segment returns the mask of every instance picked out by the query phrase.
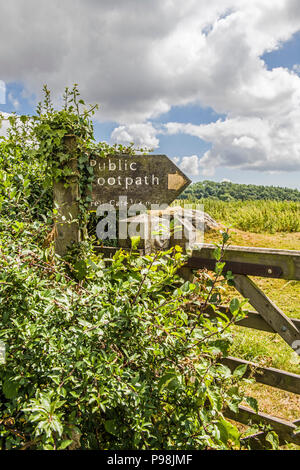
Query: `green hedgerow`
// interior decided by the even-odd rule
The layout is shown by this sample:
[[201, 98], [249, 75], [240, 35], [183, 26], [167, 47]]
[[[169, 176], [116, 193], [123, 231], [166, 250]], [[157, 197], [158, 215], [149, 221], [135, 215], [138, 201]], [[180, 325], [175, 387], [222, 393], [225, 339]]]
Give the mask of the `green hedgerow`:
[[[92, 240], [87, 239], [78, 246], [74, 246], [64, 259], [54, 254], [53, 246], [55, 211], [51, 203], [51, 180], [58, 174], [48, 174], [53, 154], [61, 156], [61, 138], [71, 132], [78, 136], [82, 147], [91, 145], [92, 132], [87, 113], [80, 114], [76, 87], [67, 96], [64, 111], [56, 113], [52, 108], [47, 93], [44, 105], [46, 111], [40, 113], [32, 126], [24, 117], [11, 119], [11, 132], [0, 144], [0, 344], [6, 348], [6, 361], [0, 364], [0, 449], [176, 449], [237, 448], [241, 446], [240, 434], [235, 426], [224, 418], [225, 408], [237, 411], [239, 403], [245, 398], [251, 406], [257, 407], [255, 400], [243, 396], [239, 388], [246, 366], [241, 366], [232, 374], [228, 368], [220, 364], [220, 358], [227, 355], [232, 340], [228, 326], [243, 315], [239, 301], [233, 298], [230, 307], [234, 319], [230, 321], [217, 308], [220, 298], [219, 280], [222, 270], [222, 254], [228, 238], [224, 233], [222, 245], [216, 252], [217, 264], [215, 276], [204, 272], [195, 283], [183, 282], [178, 272], [185, 259], [179, 247], [147, 256], [140, 256], [133, 248], [130, 252], [118, 251], [109, 264], [93, 251]], [[97, 147], [104, 157], [117, 149], [100, 143]], [[214, 320], [207, 315], [207, 308], [215, 310]]]

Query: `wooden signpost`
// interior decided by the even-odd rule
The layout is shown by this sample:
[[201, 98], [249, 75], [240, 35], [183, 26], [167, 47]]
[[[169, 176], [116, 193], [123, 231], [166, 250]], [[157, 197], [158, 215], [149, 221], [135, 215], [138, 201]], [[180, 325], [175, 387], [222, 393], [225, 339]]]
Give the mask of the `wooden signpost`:
[[165, 204], [169, 205], [191, 182], [175, 164], [165, 155], [121, 155], [102, 158], [92, 155], [90, 159], [90, 164], [94, 171], [94, 182], [92, 192], [92, 201], [90, 207], [91, 210], [96, 210], [98, 205], [108, 203], [115, 207], [118, 207], [119, 197], [127, 196], [127, 203], [129, 206], [135, 204], [143, 204], [148, 209], [155, 204], [160, 205]]
[[64, 143], [65, 151], [70, 157], [62, 167], [62, 169], [68, 168], [69, 176], [60, 181], [54, 181], [53, 188], [53, 197], [55, 208], [58, 212], [55, 227], [56, 231], [55, 246], [55, 252], [61, 256], [65, 255], [68, 246], [73, 242], [80, 242], [80, 233], [78, 221], [79, 211], [78, 201], [79, 195], [79, 188], [78, 184], [79, 176], [77, 164], [76, 140], [75, 136], [65, 136]]
[[[145, 208], [150, 209], [151, 205], [161, 206], [162, 204], [169, 205], [191, 182], [173, 162], [165, 155], [113, 155], [106, 158], [102, 158], [93, 154], [90, 158], [90, 165], [93, 169], [94, 179], [89, 210], [96, 210], [100, 204], [109, 204], [119, 210], [119, 198], [126, 198], [126, 205], [143, 204]], [[56, 227], [57, 233], [55, 249], [57, 253], [63, 256], [66, 252], [69, 244], [80, 241], [79, 227], [77, 219], [79, 214], [78, 205], [78, 183], [77, 158], [75, 153], [76, 141], [72, 135], [65, 139], [65, 150], [73, 156], [67, 164], [72, 171], [70, 176], [64, 181], [54, 183], [54, 200], [59, 209]]]

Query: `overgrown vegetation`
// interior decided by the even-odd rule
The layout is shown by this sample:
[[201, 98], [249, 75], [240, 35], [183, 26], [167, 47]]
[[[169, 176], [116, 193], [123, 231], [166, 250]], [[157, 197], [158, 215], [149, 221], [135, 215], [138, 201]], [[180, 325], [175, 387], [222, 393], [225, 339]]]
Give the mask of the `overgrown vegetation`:
[[[105, 264], [102, 257], [93, 252], [92, 240], [86, 239], [63, 259], [55, 255], [53, 244], [56, 210], [52, 207], [51, 186], [54, 177], [66, 177], [65, 173], [58, 174], [61, 165], [68, 157], [63, 145], [63, 138], [71, 133], [80, 137], [77, 151], [82, 154], [94, 146], [89, 112], [78, 112], [80, 103], [76, 87], [68, 92], [63, 111], [52, 110], [47, 88], [43, 110], [40, 105], [34, 119], [11, 117], [11, 130], [0, 146], [0, 339], [6, 346], [6, 362], [0, 365], [0, 448], [5, 449], [61, 449], [68, 448], [101, 449], [218, 449], [241, 448], [241, 435], [235, 426], [224, 418], [224, 408], [229, 407], [235, 411], [243, 399], [256, 410], [257, 402], [240, 391], [245, 366], [240, 366], [233, 374], [218, 362], [221, 357], [227, 354], [232, 341], [229, 328], [235, 319], [241, 318], [243, 304], [234, 297], [230, 304], [233, 321], [219, 312], [215, 320], [209, 320], [205, 313], [208, 306], [216, 310], [221, 297], [222, 257], [229, 236], [224, 232], [220, 246], [216, 248], [216, 270], [215, 274], [202, 273], [197, 283], [184, 282], [177, 273], [185, 258], [179, 248], [149, 256], [136, 255], [134, 243], [130, 253], [118, 252], [110, 264]], [[101, 143], [96, 145], [103, 157], [117, 150]], [[232, 282], [229, 273], [223, 282]], [[79, 163], [84, 166], [86, 161], [84, 157]]]
[[[205, 299], [211, 289], [210, 282], [198, 284], [181, 283], [175, 272], [181, 261], [181, 253], [165, 253], [152, 257], [141, 257], [120, 252], [109, 267], [105, 268], [101, 259], [93, 255], [84, 261], [89, 268], [83, 283], [68, 277], [64, 264], [37, 248], [24, 233], [17, 240], [7, 239], [9, 248], [2, 250], [1, 262], [2, 268], [1, 339], [7, 346], [7, 363], [1, 367], [2, 397], [1, 414], [2, 442], [3, 447], [62, 448], [70, 445], [75, 436], [81, 435], [81, 446], [85, 448], [203, 448], [208, 447], [225, 448], [231, 444], [239, 445], [239, 432], [223, 418], [222, 411], [225, 405], [235, 409], [242, 399], [239, 393], [239, 380], [244, 372], [241, 368], [232, 377], [227, 369], [217, 363], [218, 356], [227, 353], [232, 339], [227, 332], [228, 320], [220, 318], [214, 325], [204, 317], [199, 304], [199, 297]], [[232, 302], [232, 311], [238, 318], [241, 304]], [[26, 240], [26, 249], [20, 249]]]

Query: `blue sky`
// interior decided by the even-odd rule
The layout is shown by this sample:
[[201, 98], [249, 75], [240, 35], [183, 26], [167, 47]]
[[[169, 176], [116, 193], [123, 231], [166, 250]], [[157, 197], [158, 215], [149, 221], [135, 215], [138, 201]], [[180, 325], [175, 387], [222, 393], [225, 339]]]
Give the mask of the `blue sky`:
[[[184, 6], [179, 0], [168, 2], [130, 0], [126, 10], [121, 0], [116, 0], [113, 7], [105, 2], [74, 0], [72, 11], [68, 10], [69, 0], [62, 3], [55, 0], [50, 5], [43, 0], [38, 3], [29, 0], [24, 8], [15, 0], [0, 7], [0, 36], [3, 44], [9, 18], [14, 18], [11, 47], [0, 51], [0, 78], [6, 86], [6, 104], [0, 104], [0, 110], [7, 113], [32, 114], [44, 83], [48, 83], [56, 100], [66, 86], [76, 81], [87, 101], [101, 104], [95, 122], [95, 133], [97, 140], [125, 143], [133, 141], [140, 145], [154, 148], [154, 153], [166, 153], [195, 181], [210, 179], [217, 181], [228, 179], [235, 182], [300, 187], [300, 7], [295, 0], [276, 0], [273, 5], [265, 0], [248, 2], [233, 0], [202, 2], [187, 0]], [[67, 21], [62, 20], [68, 11]]]

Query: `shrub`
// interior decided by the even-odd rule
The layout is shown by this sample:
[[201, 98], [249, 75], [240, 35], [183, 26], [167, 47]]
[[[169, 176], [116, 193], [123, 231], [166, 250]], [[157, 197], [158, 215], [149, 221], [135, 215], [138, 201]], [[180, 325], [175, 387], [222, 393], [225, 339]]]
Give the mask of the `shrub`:
[[[91, 449], [181, 449], [226, 448], [239, 444], [239, 434], [236, 428], [224, 419], [222, 412], [227, 405], [235, 410], [242, 397], [237, 384], [244, 370], [238, 370], [234, 376], [226, 367], [218, 363], [219, 358], [228, 351], [232, 339], [227, 330], [228, 318], [219, 316], [213, 322], [206, 317], [204, 306], [212, 301], [212, 279], [200, 284], [182, 283], [176, 272], [183, 260], [180, 248], [151, 256], [140, 256], [134, 253], [118, 252], [109, 266], [105, 267], [102, 258], [90, 252], [82, 261], [81, 281], [71, 278], [68, 273], [72, 267], [35, 245], [35, 235], [26, 229], [18, 234], [8, 235], [12, 227], [2, 226], [2, 240], [8, 243], [2, 246], [0, 261], [1, 267], [0, 339], [7, 347], [6, 363], [0, 366], [1, 401], [0, 412], [1, 448], [24, 448], [62, 449], [81, 436], [80, 447]], [[240, 303], [232, 302], [232, 312], [238, 316], [240, 311]], [[76, 276], [79, 268], [74, 260]]]

